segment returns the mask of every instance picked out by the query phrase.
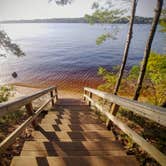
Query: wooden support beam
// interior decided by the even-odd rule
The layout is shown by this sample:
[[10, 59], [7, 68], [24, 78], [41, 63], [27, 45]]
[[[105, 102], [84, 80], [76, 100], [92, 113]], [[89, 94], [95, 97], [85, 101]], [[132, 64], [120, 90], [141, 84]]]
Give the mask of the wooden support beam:
[[[118, 111], [120, 106], [116, 104], [112, 103], [114, 104], [111, 104], [110, 110], [111, 109], [110, 111], [112, 115], [116, 116], [116, 115]], [[110, 130], [112, 129], [113, 125], [112, 121], [111, 121], [108, 119], [107, 118], [106, 125], [107, 129]]]
[[50, 95], [52, 99], [51, 101], [52, 103], [52, 108], [54, 105], [54, 100], [53, 96], [54, 98], [53, 91], [52, 92], [51, 90]]
[[[90, 92], [89, 95], [90, 99], [92, 99], [92, 92]], [[91, 106], [91, 101], [89, 101], [89, 106]]]
[[126, 134], [136, 143], [144, 150], [148, 153], [159, 163], [163, 166], [165, 166], [166, 160], [166, 156], [155, 147], [148, 142], [142, 137], [135, 132], [135, 131], [130, 128], [116, 117], [110, 113], [104, 108], [100, 105], [92, 100], [89, 96], [85, 95], [85, 96], [89, 102], [90, 100], [93, 105], [94, 106], [102, 113], [108, 118], [119, 128]]
[[111, 122], [109, 118], [107, 118], [106, 122], [106, 126], [108, 130], [112, 130], [113, 125], [112, 120]]
[[55, 94], [56, 102], [58, 99], [58, 92], [56, 87], [55, 89]]
[[5, 114], [9, 114], [8, 113], [17, 111], [20, 107], [24, 106], [30, 103], [36, 99], [50, 92], [50, 91], [54, 91], [53, 90], [57, 88], [55, 87], [49, 87], [49, 88], [39, 91], [30, 95], [28, 95], [24, 97], [20, 97], [14, 100], [1, 103], [0, 104], [0, 117], [4, 116]]
[[[48, 104], [51, 100], [50, 98], [46, 103], [45, 103], [35, 112], [34, 112], [32, 116], [28, 117], [28, 119], [26, 120], [16, 129], [0, 143], [0, 154], [4, 152], [10, 145], [14, 143], [16, 138], [20, 136], [20, 135], [28, 126], [30, 124], [34, 121], [41, 112]], [[27, 111], [30, 112], [28, 111], [32, 112], [29, 110], [32, 110], [31, 104], [27, 105], [28, 109]], [[30, 109], [29, 108], [30, 106]]]
[[[32, 103], [28, 103], [30, 104], [25, 105], [25, 107], [27, 111], [28, 115], [33, 116], [35, 113], [33, 109]], [[32, 124], [34, 128], [36, 128], [38, 124], [37, 125], [37, 120], [36, 119], [32, 121]]]
[[98, 96], [108, 101], [109, 102], [113, 103], [122, 107], [126, 108], [134, 113], [138, 114], [139, 115], [149, 119], [158, 123], [161, 125], [166, 126], [166, 109], [158, 106], [148, 104], [135, 101], [128, 99], [123, 98], [116, 95], [114, 95], [104, 92], [95, 89], [87, 88], [83, 88], [87, 91], [93, 93], [93, 94]]
[[[84, 95], [86, 95], [87, 91], [85, 89], [84, 91]], [[86, 97], [84, 96], [83, 100], [86, 101]]]
[[116, 104], [112, 104], [111, 111], [112, 115], [116, 116], [116, 115], [118, 111], [120, 106]]

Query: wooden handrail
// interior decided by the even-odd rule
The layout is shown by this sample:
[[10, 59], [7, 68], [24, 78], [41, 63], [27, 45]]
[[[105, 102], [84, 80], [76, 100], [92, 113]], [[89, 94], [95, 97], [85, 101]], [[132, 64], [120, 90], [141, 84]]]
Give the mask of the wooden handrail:
[[[28, 96], [24, 97], [22, 97], [11, 102], [6, 102], [2, 104], [0, 104], [0, 116], [2, 116], [10, 112], [11, 112], [15, 111], [22, 106], [26, 106], [27, 111], [29, 111], [29, 115], [28, 119], [27, 119], [16, 129], [6, 138], [0, 143], [0, 153], [3, 153], [13, 142], [14, 144], [15, 139], [20, 135], [25, 128], [32, 123], [34, 126], [34, 128], [37, 124], [35, 120], [37, 117], [46, 106], [47, 106], [51, 101], [53, 106], [54, 102], [54, 100], [55, 96], [57, 101], [58, 97], [57, 88], [55, 87], [51, 87], [46, 89], [45, 89]], [[32, 105], [32, 101], [50, 92], [51, 98], [42, 105], [38, 110], [34, 112]], [[53, 95], [53, 91], [55, 90], [55, 95]]]
[[[89, 88], [85, 87], [87, 88], [84, 88], [84, 99], [87, 100], [90, 105], [94, 106], [103, 114], [110, 120], [126, 134], [136, 143], [141, 146], [141, 148], [151, 155], [155, 160], [163, 166], [165, 165], [166, 161], [166, 156], [156, 148], [145, 140], [144, 138], [139, 135], [134, 131], [127, 126], [126, 124], [121, 121], [115, 116], [109, 112], [108, 111], [108, 110], [101, 105], [100, 105], [92, 99], [92, 94], [94, 94], [110, 102], [117, 104], [117, 105], [125, 107], [129, 110], [133, 111], [133, 112], [159, 123], [165, 126], [165, 124], [164, 120], [166, 120], [166, 109], [160, 107], [154, 106], [147, 104], [145, 104], [127, 99], [114, 95], [109, 94], [101, 91]], [[90, 95], [88, 96], [86, 92], [89, 92]], [[157, 118], [154, 118], [154, 116], [157, 116]], [[160, 119], [161, 117], [161, 121]]]
[[[17, 100], [5, 102], [4, 103], [0, 103], [0, 117], [4, 116], [7, 113], [16, 111], [17, 109], [25, 105], [30, 103], [34, 100], [48, 93], [49, 92], [53, 91], [55, 90], [56, 92], [56, 87], [49, 87], [49, 88], [42, 90], [31, 95], [26, 96], [15, 99]], [[57, 96], [57, 91], [56, 94]]]
[[116, 95], [114, 95], [104, 92], [98, 90], [85, 87], [84, 90], [92, 93], [110, 102], [126, 108], [131, 111], [139, 115], [154, 121], [160, 124], [161, 125], [166, 126], [166, 109], [164, 108], [152, 105], [143, 103], [136, 101], [128, 99], [123, 98]]

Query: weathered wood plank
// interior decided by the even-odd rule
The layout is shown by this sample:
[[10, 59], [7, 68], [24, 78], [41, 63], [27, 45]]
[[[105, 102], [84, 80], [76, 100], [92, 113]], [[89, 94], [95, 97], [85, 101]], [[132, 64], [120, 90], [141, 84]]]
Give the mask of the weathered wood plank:
[[[29, 115], [32, 116], [36, 113], [34, 112], [33, 108], [32, 103], [30, 103], [26, 105], [25, 106]], [[34, 128], [37, 127], [37, 122], [38, 121], [34, 120], [33, 119], [32, 124]]]
[[161, 107], [156, 106], [143, 103], [127, 99], [121, 97], [97, 90], [89, 88], [85, 88], [85, 90], [90, 92], [109, 101], [110, 102], [114, 103], [120, 106], [124, 107], [133, 112], [141, 116], [145, 117], [158, 123], [164, 126], [166, 126], [166, 109]]
[[55, 87], [52, 87], [48, 88], [44, 90], [42, 90], [31, 95], [29, 95], [25, 97], [21, 97], [13, 101], [11, 101], [5, 102], [0, 104], [0, 117], [5, 115], [7, 113], [16, 111], [17, 109], [25, 105], [30, 103], [34, 100], [44, 95], [44, 94], [48, 94], [47, 93], [54, 90], [55, 89], [56, 89]]
[[33, 157], [25, 157], [27, 156], [15, 157], [12, 161], [11, 166], [27, 166], [31, 165], [36, 166], [42, 165], [57, 166], [55, 165], [62, 166], [102, 166], [137, 166], [139, 165], [135, 158], [132, 156], [114, 156], [108, 155], [110, 156], [91, 156], [73, 157]]
[[22, 151], [41, 151], [46, 150], [51, 151], [55, 150], [57, 151], [59, 149], [55, 148], [58, 146], [62, 151], [82, 151], [84, 150], [89, 151], [100, 151], [113, 150], [111, 151], [118, 150], [124, 150], [123, 146], [117, 141], [113, 141], [107, 140], [109, 141], [80, 141], [66, 142], [54, 141], [46, 142], [30, 141], [26, 141], [24, 144]]
[[56, 125], [52, 124], [40, 124], [40, 125], [46, 132], [51, 131], [49, 132], [56, 131], [69, 131], [67, 132], [74, 131], [96, 131], [101, 130], [99, 131], [105, 130], [105, 126], [100, 124], [101, 125], [95, 124], [73, 124], [69, 125], [65, 124]]
[[100, 141], [106, 140], [115, 141], [115, 137], [113, 133], [111, 131], [105, 130], [103, 131], [70, 131], [72, 132], [66, 131], [59, 131], [45, 132], [44, 134], [39, 131], [35, 131], [32, 133], [33, 139], [39, 141], [45, 140], [62, 141], [63, 143], [63, 139], [66, 143], [66, 141], [70, 142], [75, 141]]
[[21, 134], [23, 130], [25, 130], [30, 123], [34, 120], [36, 119], [36, 118], [40, 113], [48, 104], [52, 99], [52, 98], [50, 99], [45, 103], [31, 116], [26, 120], [16, 129], [4, 140], [0, 143], [0, 153], [4, 152], [8, 146], [9, 147], [13, 142], [14, 144], [15, 139]]
[[54, 106], [54, 100], [53, 95], [54, 97], [53, 92], [52, 90], [50, 93], [51, 98], [53, 98], [51, 102], [52, 102], [52, 106]]
[[145, 150], [147, 152], [157, 161], [163, 166], [165, 166], [166, 161], [166, 157], [163, 153], [162, 154], [159, 150], [149, 143], [143, 138], [134, 131], [127, 126], [127, 125], [122, 122], [117, 118], [106, 110], [101, 106], [93, 101], [89, 96], [85, 95], [84, 95], [90, 102], [91, 100], [92, 105], [96, 107], [99, 111], [105, 115], [117, 126], [125, 133], [136, 143], [141, 146], [141, 148]]

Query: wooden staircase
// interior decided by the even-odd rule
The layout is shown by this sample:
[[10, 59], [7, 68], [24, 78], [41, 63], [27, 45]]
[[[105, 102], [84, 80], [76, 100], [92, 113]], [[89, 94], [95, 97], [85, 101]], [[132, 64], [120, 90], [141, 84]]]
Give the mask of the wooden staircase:
[[49, 166], [47, 165], [56, 166], [133, 166], [138, 165], [137, 160], [132, 156], [127, 156], [123, 147], [120, 142], [116, 140], [112, 132], [107, 130], [105, 126], [102, 122], [93, 111], [91, 111], [89, 106], [79, 100], [71, 99], [59, 99], [55, 106], [53, 110], [48, 112], [44, 118], [38, 126], [37, 130], [33, 131], [32, 135], [34, 140], [25, 142], [20, 156], [15, 156], [10, 164], [13, 166], [33, 166], [37, 165], [42, 166]]

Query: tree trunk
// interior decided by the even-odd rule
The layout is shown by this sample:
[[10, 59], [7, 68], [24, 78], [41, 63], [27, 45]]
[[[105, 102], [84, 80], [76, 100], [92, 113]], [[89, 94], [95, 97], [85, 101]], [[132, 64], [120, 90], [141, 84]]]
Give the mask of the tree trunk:
[[[117, 95], [117, 93], [119, 89], [123, 75], [125, 66], [126, 64], [127, 59], [129, 50], [132, 37], [133, 31], [134, 20], [136, 11], [137, 3], [138, 0], [132, 0], [131, 17], [130, 16], [129, 28], [126, 41], [124, 52], [121, 65], [120, 70], [118, 76], [118, 77], [114, 90], [113, 94], [116, 95]], [[115, 104], [112, 103], [110, 106], [110, 110], [113, 115], [116, 115], [117, 111], [118, 113], [119, 107], [119, 106]], [[112, 125], [111, 121], [109, 120], [107, 120], [106, 124], [108, 129], [110, 129]]]
[[129, 25], [129, 29], [126, 42], [124, 53], [120, 69], [118, 76], [118, 78], [114, 89], [114, 93], [116, 96], [119, 89], [123, 75], [124, 70], [126, 63], [129, 50], [132, 37], [133, 31], [133, 27], [135, 15], [136, 12], [137, 0], [131, 0], [133, 1], [132, 4], [132, 11]]
[[156, 6], [154, 18], [152, 24], [151, 30], [150, 31], [149, 38], [148, 38], [144, 53], [144, 55], [141, 66], [139, 76], [137, 81], [136, 90], [133, 98], [134, 100], [138, 100], [139, 96], [140, 96], [140, 92], [142, 88], [143, 80], [146, 72], [146, 68], [147, 66], [148, 60], [150, 53], [153, 40], [157, 27], [159, 20], [162, 9], [163, 4], [163, 0], [157, 0], [157, 4]]

